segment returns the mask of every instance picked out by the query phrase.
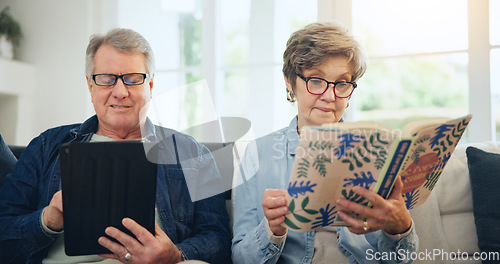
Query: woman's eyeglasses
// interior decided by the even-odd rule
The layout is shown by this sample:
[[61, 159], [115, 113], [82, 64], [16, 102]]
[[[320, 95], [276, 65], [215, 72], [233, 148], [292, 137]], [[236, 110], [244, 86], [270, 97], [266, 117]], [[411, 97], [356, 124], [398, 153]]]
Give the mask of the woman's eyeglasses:
[[306, 82], [306, 86], [307, 90], [310, 94], [316, 95], [320, 95], [324, 94], [327, 90], [330, 84], [332, 84], [334, 93], [336, 97], [341, 98], [345, 98], [349, 97], [357, 86], [356, 82], [347, 82], [343, 81], [337, 82], [330, 82], [324, 79], [316, 77], [305, 77], [298, 73], [297, 76]]

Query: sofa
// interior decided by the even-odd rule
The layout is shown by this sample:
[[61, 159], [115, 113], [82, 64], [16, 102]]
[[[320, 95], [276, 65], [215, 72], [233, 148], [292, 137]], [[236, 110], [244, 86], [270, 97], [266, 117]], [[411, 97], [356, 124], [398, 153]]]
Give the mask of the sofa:
[[[488, 213], [498, 211], [500, 215], [499, 205], [495, 206], [495, 202], [500, 200], [500, 196], [493, 197], [500, 187], [500, 154], [479, 154], [483, 155], [495, 155], [485, 164], [469, 164], [468, 155], [473, 155], [466, 149], [471, 146], [491, 153], [500, 153], [500, 143], [492, 142], [485, 142], [481, 143], [465, 144], [457, 146], [428, 200], [420, 206], [411, 210], [410, 212], [414, 221], [416, 231], [419, 237], [419, 255], [409, 256], [417, 263], [481, 263], [481, 259], [473, 259], [474, 257], [495, 258], [500, 254], [500, 217], [497, 215], [489, 218], [484, 216], [484, 211]], [[212, 152], [223, 177], [226, 181], [232, 178], [234, 167], [232, 143], [204, 143]], [[480, 255], [480, 246], [484, 238], [483, 248], [487, 249], [492, 247], [497, 254], [492, 256]], [[228, 212], [232, 218], [232, 211], [231, 190], [227, 190], [226, 197]], [[8, 146], [18, 158], [24, 147], [20, 146]], [[479, 156], [474, 159], [479, 162], [489, 159]], [[479, 177], [489, 174], [490, 182]], [[473, 166], [476, 171], [469, 173], [469, 166]], [[500, 259], [496, 259], [498, 260], [491, 263], [500, 263]], [[489, 219], [486, 223], [484, 219]]]
[[[481, 257], [475, 217], [473, 198], [473, 186], [476, 191], [474, 198], [488, 192], [495, 192], [500, 189], [500, 154], [492, 154], [498, 156], [489, 163], [498, 163], [498, 170], [494, 169], [492, 164], [479, 164], [494, 176], [498, 175], [493, 184], [483, 184], [486, 188], [477, 194], [477, 186], [482, 184], [483, 179], [476, 180], [476, 186], [471, 185], [471, 176], [469, 176], [469, 165], [466, 151], [468, 147], [472, 146], [488, 152], [500, 153], [500, 142], [482, 142], [484, 143], [462, 144], [457, 146], [428, 200], [422, 205], [411, 210], [410, 213], [414, 221], [416, 231], [419, 237], [419, 249], [420, 255], [410, 257], [415, 260], [414, 263], [481, 263], [480, 259], [474, 260], [474, 254]], [[234, 164], [238, 163], [231, 158], [232, 154], [227, 147], [233, 145], [224, 145], [224, 152], [214, 154], [218, 166], [222, 174], [229, 178], [233, 174]], [[500, 263], [500, 215], [493, 219], [498, 223], [499, 229], [495, 231], [488, 227], [482, 226], [482, 232], [488, 231], [495, 243], [493, 247], [497, 254], [497, 260], [490, 263]], [[216, 144], [205, 144], [212, 151], [221, 147]], [[232, 218], [232, 201], [227, 200], [228, 211]], [[484, 204], [489, 211], [496, 208], [491, 204]], [[230, 194], [225, 197], [230, 200]], [[493, 188], [497, 183], [498, 189]], [[500, 206], [497, 206], [498, 210], [500, 214]]]
[[[493, 183], [482, 190], [478, 189], [485, 181], [477, 178], [485, 175], [469, 174], [468, 155], [472, 155], [466, 149], [471, 146], [489, 152], [500, 153], [500, 143], [490, 142], [484, 142], [457, 146], [428, 200], [420, 206], [410, 211], [419, 237], [419, 252], [431, 252], [432, 261], [438, 263], [481, 263], [481, 260], [473, 259], [475, 255], [481, 257], [478, 242], [478, 230], [486, 227], [480, 225], [476, 227], [477, 220], [474, 216], [478, 214], [475, 208], [482, 195], [491, 192], [495, 192]], [[500, 171], [490, 166], [500, 167], [500, 158], [497, 165], [493, 164], [483, 166], [483, 168], [494, 176], [497, 175], [500, 182]], [[416, 259], [415, 263], [428, 263], [430, 259], [421, 254], [422, 259]], [[487, 209], [500, 211], [500, 205], [494, 208]], [[500, 263], [498, 258], [494, 263]], [[500, 252], [500, 247], [495, 251]], [[496, 221], [500, 224], [500, 218]], [[496, 234], [500, 236], [497, 229]], [[484, 253], [482, 257], [486, 258]]]

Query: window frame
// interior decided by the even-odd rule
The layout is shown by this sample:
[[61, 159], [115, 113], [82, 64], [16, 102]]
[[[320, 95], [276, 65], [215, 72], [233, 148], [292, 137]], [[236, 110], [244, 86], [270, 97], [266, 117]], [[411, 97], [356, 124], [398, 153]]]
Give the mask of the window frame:
[[[473, 121], [469, 126], [468, 134], [470, 142], [491, 141], [495, 141], [495, 123], [492, 108], [492, 92], [490, 71], [490, 50], [500, 47], [500, 45], [491, 45], [489, 39], [489, 0], [467, 0], [468, 20], [468, 29], [482, 29], [480, 30], [469, 30], [468, 35], [468, 49], [448, 52], [440, 52], [411, 55], [411, 56], [445, 54], [452, 52], [466, 52], [469, 57], [468, 73], [469, 85], [469, 94], [468, 98], [469, 106], [469, 111], [473, 116]], [[337, 21], [343, 24], [349, 28], [352, 28], [352, 0], [318, 0], [318, 10], [322, 10], [318, 13], [318, 21]], [[346, 115], [345, 120], [350, 121], [354, 121], [356, 113], [352, 110]], [[397, 58], [399, 56], [385, 56], [376, 58], [379, 59]]]

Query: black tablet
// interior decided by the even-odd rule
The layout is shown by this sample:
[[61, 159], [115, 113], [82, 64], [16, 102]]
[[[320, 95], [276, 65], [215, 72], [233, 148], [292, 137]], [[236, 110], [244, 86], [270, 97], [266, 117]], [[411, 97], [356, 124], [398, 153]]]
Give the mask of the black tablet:
[[134, 220], [154, 234], [156, 181], [157, 165], [147, 160], [142, 142], [138, 141], [120, 142], [77, 142], [65, 144], [60, 148], [60, 159], [63, 205], [65, 252], [70, 256], [111, 253], [98, 243], [98, 238], [105, 235], [105, 227], [112, 226], [132, 235], [121, 223], [123, 218], [128, 217]]

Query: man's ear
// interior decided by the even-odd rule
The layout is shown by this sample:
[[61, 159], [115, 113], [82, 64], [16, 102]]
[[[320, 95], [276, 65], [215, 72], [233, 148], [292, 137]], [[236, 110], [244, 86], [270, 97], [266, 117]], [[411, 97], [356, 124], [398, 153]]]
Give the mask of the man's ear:
[[93, 91], [92, 80], [89, 76], [85, 76], [86, 78], [88, 89], [91, 96], [91, 101], [92, 103], [92, 99], [93, 97], [92, 98]]
[[154, 79], [154, 74], [152, 74], [150, 80], [148, 84], [149, 85], [150, 93], [150, 98], [152, 98], [153, 87]]

